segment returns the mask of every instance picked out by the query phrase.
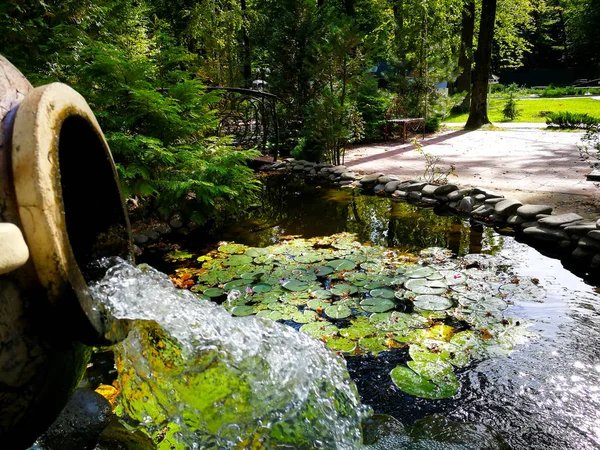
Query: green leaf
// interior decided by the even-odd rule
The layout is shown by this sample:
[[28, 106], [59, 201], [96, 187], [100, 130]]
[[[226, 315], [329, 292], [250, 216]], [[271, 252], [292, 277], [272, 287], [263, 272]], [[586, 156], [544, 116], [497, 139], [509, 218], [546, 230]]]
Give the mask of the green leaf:
[[234, 243], [228, 243], [218, 247], [218, 251], [222, 253], [229, 254], [237, 254], [242, 253], [249, 248], [246, 245]]
[[304, 332], [310, 335], [316, 339], [320, 339], [328, 336], [332, 336], [337, 333], [339, 329], [334, 325], [326, 321], [321, 322], [314, 322], [303, 325], [300, 329], [301, 332]]
[[203, 293], [205, 295], [212, 298], [218, 297], [224, 294], [224, 290], [220, 288], [208, 288], [210, 289], [206, 289]]
[[223, 288], [228, 291], [234, 289], [238, 289], [243, 290], [243, 287], [247, 286], [250, 282], [246, 280], [241, 280], [237, 279], [239, 280], [234, 280], [224, 284]]
[[251, 315], [255, 313], [254, 307], [250, 306], [243, 305], [239, 306], [235, 306], [231, 311], [232, 315], [237, 316], [247, 316]]
[[457, 393], [460, 386], [454, 374], [450, 365], [446, 365], [426, 363], [420, 363], [413, 361], [409, 361], [409, 367], [398, 366], [391, 371], [390, 375], [395, 385], [405, 392], [412, 395], [429, 399], [443, 399], [451, 397]]
[[309, 285], [305, 282], [293, 279], [292, 279], [282, 284], [283, 288], [290, 291], [300, 291], [308, 289]]
[[324, 265], [326, 266], [314, 266], [313, 268], [315, 275], [319, 277], [323, 277], [328, 275], [334, 272], [334, 268], [328, 265]]
[[348, 284], [343, 283], [339, 283], [332, 287], [330, 291], [335, 295], [340, 296], [346, 296], [351, 295], [357, 292], [358, 292], [358, 288], [356, 286]]
[[356, 263], [350, 260], [344, 259], [336, 259], [338, 260], [333, 260], [328, 262], [327, 265], [332, 267], [335, 271], [348, 271], [352, 270], [356, 267]]
[[305, 324], [316, 321], [318, 316], [317, 315], [314, 311], [307, 310], [303, 311], [298, 311], [292, 315], [291, 321], [292, 320], [297, 323], [301, 324]]
[[264, 284], [259, 284], [252, 286], [253, 291], [256, 293], [263, 293], [270, 292], [273, 288], [271, 285], [262, 283]]
[[408, 267], [404, 275], [405, 277], [410, 278], [425, 278], [431, 275], [435, 272], [432, 268], [428, 266], [423, 266], [416, 265]]
[[409, 290], [418, 294], [428, 294], [437, 295], [442, 294], [446, 292], [447, 288], [446, 284], [443, 282], [438, 280], [418, 279], [409, 279], [405, 284], [405, 288]]
[[453, 304], [452, 300], [440, 296], [430, 295], [420, 295], [415, 298], [414, 303], [415, 307], [417, 307], [423, 310], [440, 311], [445, 310], [451, 308]]
[[390, 299], [394, 298], [395, 294], [394, 290], [388, 288], [384, 288], [382, 289], [375, 289], [371, 290], [369, 294], [373, 297], [380, 297]]
[[325, 309], [325, 314], [329, 317], [336, 319], [340, 319], [348, 317], [353, 314], [351, 310], [346, 304], [335, 304], [330, 306]]
[[388, 311], [392, 309], [396, 306], [394, 301], [387, 298], [375, 297], [367, 298], [360, 302], [360, 306], [367, 312], [376, 313], [382, 313]]

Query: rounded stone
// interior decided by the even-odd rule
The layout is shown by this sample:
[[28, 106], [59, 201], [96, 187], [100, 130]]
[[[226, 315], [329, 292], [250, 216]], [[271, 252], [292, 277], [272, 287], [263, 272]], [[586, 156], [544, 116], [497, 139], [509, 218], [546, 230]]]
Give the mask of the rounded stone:
[[545, 217], [538, 220], [538, 223], [545, 226], [558, 228], [562, 225], [577, 222], [583, 219], [579, 214], [571, 213], [565, 214], [554, 216]]
[[147, 235], [143, 234], [137, 234], [133, 235], [133, 242], [138, 245], [144, 244], [148, 242], [149, 241], [149, 237]]
[[495, 205], [495, 213], [501, 216], [506, 217], [513, 215], [522, 204], [520, 201], [513, 199], [506, 199], [499, 202]]
[[0, 274], [8, 273], [20, 267], [28, 261], [29, 257], [29, 250], [26, 244], [20, 229], [15, 225], [11, 223], [0, 223]]
[[540, 214], [551, 214], [553, 209], [551, 206], [545, 205], [523, 205], [517, 209], [516, 213], [525, 219], [532, 219], [536, 218]]
[[370, 174], [364, 175], [361, 179], [361, 183], [366, 184], [373, 184], [378, 183], [378, 179], [385, 175], [382, 173], [372, 173], [374, 174]]
[[386, 184], [392, 181], [400, 181], [399, 177], [394, 175], [382, 175], [384, 176], [380, 176], [376, 181], [381, 184]]
[[473, 197], [468, 196], [463, 198], [458, 202], [456, 210], [469, 213], [473, 210], [474, 202], [472, 198]]

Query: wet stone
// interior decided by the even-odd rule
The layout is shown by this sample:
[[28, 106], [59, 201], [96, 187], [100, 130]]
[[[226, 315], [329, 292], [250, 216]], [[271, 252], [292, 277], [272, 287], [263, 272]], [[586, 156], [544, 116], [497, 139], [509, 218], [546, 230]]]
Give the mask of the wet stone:
[[458, 204], [456, 209], [460, 211], [469, 213], [473, 210], [474, 202], [472, 198], [468, 196], [462, 199]]
[[596, 254], [592, 259], [591, 263], [591, 267], [594, 268], [599, 268], [600, 266], [600, 254]]
[[471, 189], [460, 189], [452, 192], [448, 194], [448, 200], [451, 202], [457, 202], [459, 201], [466, 196], [471, 192]]
[[302, 165], [296, 165], [292, 167], [292, 171], [295, 172], [300, 172], [304, 171], [304, 166]]
[[577, 214], [573, 213], [568, 213], [566, 214], [546, 217], [538, 220], [539, 224], [544, 226], [553, 227], [557, 228], [564, 224], [576, 222], [582, 220], [583, 218]]
[[149, 241], [149, 237], [147, 235], [143, 234], [136, 234], [132, 236], [134, 243], [139, 245], [147, 243]]
[[598, 219], [598, 221], [596, 223], [596, 228], [599, 229], [600, 229], [600, 219]]
[[560, 250], [567, 250], [573, 247], [573, 245], [572, 241], [568, 240], [563, 240], [559, 242], [557, 246]]
[[521, 225], [521, 228], [524, 229], [533, 227], [537, 227], [538, 226], [538, 222], [536, 221], [531, 221], [527, 222], [523, 222]]
[[596, 228], [595, 223], [591, 222], [593, 223], [579, 223], [575, 225], [569, 225], [564, 228], [567, 233], [572, 234], [586, 234], [591, 231], [596, 230]]
[[558, 229], [542, 228], [537, 226], [525, 228], [523, 232], [527, 236], [536, 239], [548, 241], [559, 241], [566, 240], [569, 238], [566, 232], [562, 230]]
[[152, 227], [153, 230], [161, 234], [162, 235], [171, 233], [172, 229], [171, 228], [168, 224], [164, 223], [160, 223]]
[[377, 182], [382, 184], [386, 184], [392, 181], [400, 181], [400, 179], [398, 176], [392, 175], [384, 175], [382, 176], [381, 176], [376, 180]]
[[588, 238], [589, 237], [593, 239], [598, 240], [600, 241], [600, 230], [593, 230], [587, 233]]
[[474, 196], [474, 199], [478, 202], [483, 203], [486, 199], [486, 198], [485, 194], [478, 194]]
[[400, 183], [400, 181], [396, 181], [391, 181], [385, 184], [385, 185], [384, 189], [386, 193], [390, 194], [397, 190], [397, 187]]
[[110, 421], [112, 414], [112, 409], [110, 403], [98, 393], [88, 389], [76, 389], [66, 406], [55, 421], [39, 440], [42, 448], [49, 450], [78, 450], [94, 448], [99, 436]]
[[593, 257], [597, 252], [596, 250], [591, 250], [585, 249], [581, 247], [577, 247], [572, 253], [572, 256], [577, 259], [589, 259]]
[[440, 186], [435, 190], [434, 195], [437, 196], [444, 196], [449, 194], [459, 189], [458, 188], [457, 186], [452, 184], [446, 184], [448, 185], [444, 185]]
[[396, 190], [392, 195], [393, 197], [400, 198], [404, 198], [408, 197], [408, 193], [404, 191], [398, 190]]
[[489, 216], [489, 217], [493, 222], [500, 223], [504, 223], [505, 221], [505, 217], [501, 215], [495, 213]]
[[385, 193], [385, 185], [381, 184], [379, 184], [374, 187], [374, 193], [377, 194], [381, 194]]
[[361, 179], [361, 183], [364, 184], [373, 184], [377, 183], [379, 178], [385, 175], [381, 173], [374, 173], [372, 174], [368, 174], [362, 177]]
[[422, 188], [421, 193], [423, 196], [428, 197], [433, 197], [436, 191], [439, 187], [438, 185], [428, 184]]
[[414, 200], [421, 200], [422, 196], [423, 195], [419, 192], [415, 191], [412, 191], [408, 193], [408, 198]]
[[[422, 188], [428, 183], [421, 182], [417, 182], [415, 183], [411, 183], [401, 189], [405, 191], [407, 192], [420, 191], [422, 190]], [[400, 188], [399, 185], [398, 188]]]
[[484, 202], [485, 205], [495, 205], [501, 201], [505, 200], [502, 198], [488, 198], [490, 199], [486, 199]]
[[526, 219], [532, 219], [536, 218], [540, 214], [551, 214], [553, 209], [551, 206], [545, 205], [523, 205], [518, 209], [516, 213], [520, 216]]
[[159, 239], [160, 237], [160, 233], [151, 229], [146, 230], [142, 231], [142, 235], [143, 234], [147, 236], [152, 240], [155, 241]]
[[521, 202], [515, 199], [506, 199], [499, 202], [495, 205], [495, 213], [499, 215], [504, 217], [508, 217], [514, 214], [522, 204]]
[[513, 226], [520, 225], [525, 222], [525, 219], [515, 214], [515, 215], [510, 216], [506, 221], [508, 225]]
[[423, 203], [429, 205], [437, 205], [438, 203], [438, 201], [432, 198], [423, 197], [419, 200]]
[[353, 172], [344, 172], [341, 176], [342, 180], [355, 180], [356, 178], [356, 174]]
[[351, 180], [343, 180], [338, 183], [341, 186], [348, 186], [352, 184], [354, 182]]
[[312, 169], [309, 173], [309, 175], [313, 176], [317, 175], [317, 171], [314, 169]]
[[473, 210], [472, 213], [474, 216], [478, 216], [487, 217], [493, 214], [494, 212], [494, 207], [490, 205], [483, 205]]
[[579, 248], [580, 247], [581, 247], [587, 250], [591, 250], [593, 249], [600, 250], [600, 241], [587, 236], [582, 238], [578, 241]]

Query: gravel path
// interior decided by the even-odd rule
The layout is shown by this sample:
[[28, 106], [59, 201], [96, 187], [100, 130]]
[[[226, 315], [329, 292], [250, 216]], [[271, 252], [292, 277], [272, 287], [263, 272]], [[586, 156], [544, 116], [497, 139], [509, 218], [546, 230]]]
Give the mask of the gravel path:
[[[533, 128], [520, 128], [497, 131], [472, 131], [458, 130], [440, 133], [420, 141], [425, 152], [439, 158], [441, 167], [455, 166], [456, 177], [450, 177], [449, 182], [464, 187], [484, 187], [528, 203], [543, 203], [553, 205], [558, 213], [572, 211], [590, 217], [600, 217], [600, 189], [585, 178], [591, 169], [580, 157], [578, 147], [583, 133], [573, 132], [559, 132]], [[346, 152], [345, 164], [355, 171], [363, 173], [380, 172], [397, 175], [404, 179], [417, 178], [423, 175], [426, 159], [415, 150], [415, 145], [408, 143], [403, 145], [398, 142], [352, 147]]]

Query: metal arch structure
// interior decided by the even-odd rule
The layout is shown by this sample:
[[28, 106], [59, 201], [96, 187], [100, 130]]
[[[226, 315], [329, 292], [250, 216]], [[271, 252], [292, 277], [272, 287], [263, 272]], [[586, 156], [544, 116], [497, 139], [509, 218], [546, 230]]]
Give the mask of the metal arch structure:
[[[235, 145], [246, 149], [254, 147], [259, 149], [264, 154], [272, 153], [275, 161], [279, 153], [279, 133], [276, 109], [277, 96], [263, 91], [242, 88], [224, 87], [213, 87], [206, 87], [206, 91], [221, 91], [221, 100], [218, 105], [219, 124], [217, 130], [217, 136], [224, 136], [229, 135], [233, 136]], [[268, 142], [274, 142], [274, 147], [271, 151], [267, 146]]]

